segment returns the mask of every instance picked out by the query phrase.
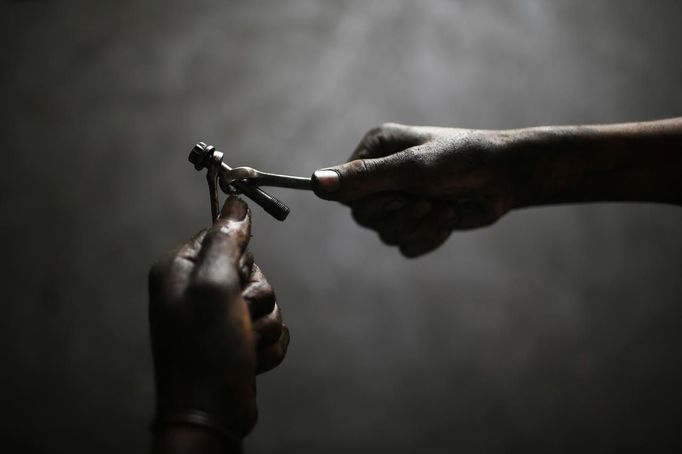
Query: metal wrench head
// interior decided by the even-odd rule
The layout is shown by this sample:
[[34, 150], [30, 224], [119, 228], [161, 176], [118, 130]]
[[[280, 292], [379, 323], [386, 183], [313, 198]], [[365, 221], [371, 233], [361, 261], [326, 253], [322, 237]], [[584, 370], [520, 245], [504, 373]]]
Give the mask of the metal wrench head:
[[224, 169], [220, 176], [221, 180], [221, 184], [227, 185], [231, 185], [233, 182], [241, 180], [255, 179], [259, 178], [261, 173], [257, 170], [253, 168], [249, 167], [236, 167], [229, 170]]

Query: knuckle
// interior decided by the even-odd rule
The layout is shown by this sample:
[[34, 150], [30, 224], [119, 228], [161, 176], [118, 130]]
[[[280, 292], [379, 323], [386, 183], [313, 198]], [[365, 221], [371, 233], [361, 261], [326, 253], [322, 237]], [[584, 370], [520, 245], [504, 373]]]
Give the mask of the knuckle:
[[397, 123], [393, 122], [385, 122], [381, 124], [379, 128], [382, 130], [398, 129], [401, 125]]
[[246, 286], [243, 293], [244, 297], [256, 300], [274, 298], [274, 290], [270, 283], [263, 278], [257, 279], [252, 278], [251, 282]]
[[368, 130], [363, 137], [361, 143], [367, 151], [371, 154], [381, 147], [385, 138], [386, 130], [381, 126], [377, 126]]
[[214, 247], [222, 243], [225, 243], [226, 239], [232, 237], [234, 234], [231, 229], [231, 223], [227, 223], [226, 225], [218, 230], [213, 230], [207, 233], [204, 238], [203, 245], [204, 248], [209, 248]]
[[402, 124], [394, 122], [383, 122], [379, 128], [381, 131], [381, 135], [390, 137], [394, 137], [399, 136], [406, 131], [407, 127]]
[[271, 284], [266, 281], [260, 282], [260, 287], [259, 291], [261, 300], [270, 302], [274, 305], [276, 298], [274, 290]]
[[[259, 285], [262, 283], [268, 283], [267, 279], [261, 269], [255, 261], [251, 260], [251, 265], [250, 272], [248, 280], [250, 284], [254, 284]], [[253, 255], [249, 252], [249, 253], [253, 259]]]
[[375, 165], [373, 163], [373, 159], [355, 159], [345, 164], [342, 174], [342, 178], [351, 178], [351, 179], [364, 176], [371, 172]]
[[254, 309], [256, 316], [260, 316], [268, 314], [273, 311], [276, 305], [276, 297], [272, 289], [268, 284], [268, 287], [262, 291], [259, 291], [255, 297], [251, 298], [251, 302], [254, 307]]
[[374, 173], [377, 169], [377, 164], [375, 160], [371, 159], [361, 159], [355, 169], [356, 175], [366, 175]]
[[391, 148], [390, 144], [394, 135], [400, 127], [400, 125], [393, 123], [384, 123], [379, 126], [374, 127], [368, 130], [364, 135], [360, 143], [351, 157], [352, 158], [372, 157], [381, 156], [388, 154]]
[[231, 247], [235, 247], [249, 237], [250, 232], [250, 228], [246, 223], [230, 220], [219, 220], [219, 227], [213, 229], [206, 234], [203, 243], [204, 247], [219, 246], [224, 246], [231, 245]]
[[372, 128], [367, 131], [364, 137], [364, 139], [373, 139], [382, 134], [383, 130], [383, 125], [379, 125]]

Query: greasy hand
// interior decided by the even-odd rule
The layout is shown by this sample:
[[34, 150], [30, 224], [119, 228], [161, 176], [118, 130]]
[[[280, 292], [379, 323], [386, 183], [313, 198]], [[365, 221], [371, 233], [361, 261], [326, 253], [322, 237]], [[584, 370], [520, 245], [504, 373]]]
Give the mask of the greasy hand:
[[511, 208], [513, 197], [513, 177], [502, 151], [507, 139], [504, 133], [490, 131], [410, 126], [389, 123], [368, 131], [346, 164], [319, 170], [312, 176], [316, 194], [322, 198], [347, 203], [352, 209], [353, 218], [360, 224], [375, 230], [386, 244], [398, 246], [405, 256], [416, 257], [435, 249], [443, 243], [454, 229], [469, 229], [492, 224]]
[[208, 231], [203, 231], [152, 267], [149, 280], [150, 298], [149, 314], [157, 387], [157, 417], [187, 410], [200, 410], [210, 414], [235, 433], [242, 436], [248, 433], [255, 423], [257, 413], [255, 397], [255, 374], [279, 365], [285, 355], [289, 340], [288, 330], [282, 323], [281, 314], [272, 289], [246, 249], [250, 238], [251, 220], [247, 205], [236, 197], [230, 197], [225, 203], [219, 220]]

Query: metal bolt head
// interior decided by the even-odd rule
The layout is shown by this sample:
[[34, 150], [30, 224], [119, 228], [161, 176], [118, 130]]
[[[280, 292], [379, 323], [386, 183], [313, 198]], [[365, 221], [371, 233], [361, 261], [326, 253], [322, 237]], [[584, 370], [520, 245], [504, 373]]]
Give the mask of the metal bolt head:
[[194, 146], [190, 152], [188, 159], [194, 166], [196, 170], [200, 170], [206, 167], [208, 160], [212, 155], [215, 149], [213, 146], [207, 145], [203, 142], [199, 142]]

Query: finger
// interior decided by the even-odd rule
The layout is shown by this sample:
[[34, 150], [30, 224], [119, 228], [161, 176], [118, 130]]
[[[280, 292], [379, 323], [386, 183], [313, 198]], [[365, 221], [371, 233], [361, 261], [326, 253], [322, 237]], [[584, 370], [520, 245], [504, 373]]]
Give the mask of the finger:
[[220, 218], [206, 233], [201, 244], [201, 249], [196, 259], [196, 264], [190, 276], [189, 287], [195, 286], [208, 288], [224, 294], [230, 294], [234, 291], [240, 289], [239, 262], [248, 244], [251, 225], [249, 211], [247, 205], [237, 197], [229, 197], [221, 212]]
[[415, 202], [391, 214], [380, 221], [373, 227], [377, 232], [382, 241], [390, 246], [394, 246], [400, 243], [401, 239], [408, 235], [416, 229], [420, 221], [420, 217], [413, 216], [414, 208], [421, 209], [422, 202]]
[[230, 195], [225, 201], [222, 207], [217, 220], [214, 224], [218, 224], [223, 225], [232, 222], [237, 222], [250, 221], [250, 211], [246, 202], [236, 195]]
[[421, 128], [395, 123], [385, 123], [380, 126], [372, 129], [368, 131], [353, 152], [349, 160], [373, 158], [390, 155], [423, 143], [427, 140], [427, 136], [419, 131]]
[[503, 208], [498, 206], [487, 197], [482, 195], [475, 197], [467, 197], [451, 202], [453, 206], [457, 209], [460, 215], [458, 222], [452, 227], [456, 230], [465, 230], [483, 227], [490, 225], [497, 221], [503, 212]]
[[414, 258], [434, 250], [444, 243], [452, 232], [453, 226], [458, 220], [458, 214], [456, 210], [446, 202], [437, 205], [430, 214], [423, 218], [414, 232], [401, 240], [400, 245], [400, 250], [403, 255], [409, 258]]
[[258, 349], [269, 345], [277, 341], [281, 335], [283, 325], [283, 321], [281, 311], [278, 305], [275, 304], [274, 309], [268, 314], [253, 321], [254, 338]]
[[243, 297], [247, 303], [251, 316], [254, 321], [265, 315], [270, 313], [275, 309], [276, 297], [273, 289], [258, 266], [254, 264], [252, 273], [246, 286], [242, 293]]
[[149, 273], [149, 288], [154, 296], [163, 292], [163, 297], [167, 299], [172, 299], [181, 295], [184, 291], [200, 250], [202, 242], [207, 230], [203, 229], [196, 234], [186, 242], [168, 254], [162, 259], [152, 266]]
[[257, 374], [263, 373], [276, 367], [282, 362], [286, 355], [290, 341], [290, 333], [288, 328], [286, 325], [282, 325], [282, 329], [280, 337], [276, 343], [272, 344], [266, 348], [257, 352]]
[[314, 191], [320, 198], [345, 202], [357, 200], [372, 194], [388, 191], [397, 191], [410, 192], [413, 186], [414, 181], [420, 177], [417, 173], [418, 163], [415, 159], [415, 149], [411, 148], [400, 152], [379, 158], [353, 160], [345, 164], [318, 170], [313, 174], [312, 181]]
[[433, 203], [429, 200], [425, 199], [415, 199], [412, 203], [400, 210], [385, 218], [377, 228], [379, 235], [383, 242], [389, 245], [396, 245], [400, 243], [415, 231], [423, 218], [429, 214], [433, 207]]
[[198, 232], [191, 238], [185, 243], [178, 247], [174, 252], [175, 258], [182, 259], [192, 262], [196, 262], [199, 252], [201, 248], [201, 244], [205, 236], [209, 229], [203, 229]]
[[368, 196], [350, 204], [353, 219], [359, 224], [365, 227], [373, 228], [380, 222], [392, 214], [406, 207], [414, 202], [414, 197], [409, 195], [398, 193], [382, 193]]
[[253, 272], [254, 262], [254, 257], [252, 252], [246, 251], [241, 257], [239, 261], [240, 281], [241, 279], [242, 286], [246, 286], [251, 278]]

